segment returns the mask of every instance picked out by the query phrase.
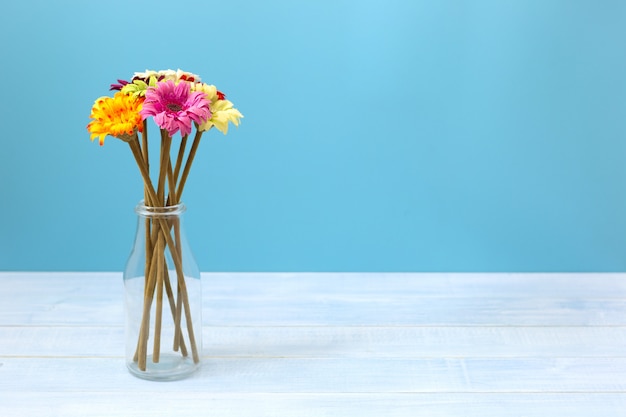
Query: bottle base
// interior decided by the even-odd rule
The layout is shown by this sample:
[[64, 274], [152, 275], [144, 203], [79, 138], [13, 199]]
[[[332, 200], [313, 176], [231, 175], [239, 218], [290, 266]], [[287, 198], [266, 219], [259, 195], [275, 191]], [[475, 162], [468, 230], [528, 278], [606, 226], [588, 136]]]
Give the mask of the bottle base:
[[194, 363], [191, 357], [184, 357], [180, 355], [172, 354], [161, 354], [158, 364], [152, 361], [152, 355], [148, 355], [147, 360], [146, 371], [139, 370], [137, 362], [131, 362], [127, 363], [127, 367], [131, 374], [142, 379], [156, 381], [171, 381], [184, 379], [200, 368], [200, 363]]

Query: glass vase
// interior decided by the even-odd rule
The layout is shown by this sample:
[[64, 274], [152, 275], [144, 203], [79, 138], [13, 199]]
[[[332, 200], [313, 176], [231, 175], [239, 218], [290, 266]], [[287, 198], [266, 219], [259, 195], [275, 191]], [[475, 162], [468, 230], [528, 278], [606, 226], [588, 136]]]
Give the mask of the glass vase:
[[125, 314], [126, 363], [130, 372], [137, 377], [152, 380], [172, 380], [184, 378], [199, 368], [202, 345], [202, 293], [200, 272], [186, 239], [182, 222], [185, 209], [183, 204], [165, 207], [148, 207], [141, 202], [135, 209], [138, 219], [134, 244], [123, 274], [125, 293]]

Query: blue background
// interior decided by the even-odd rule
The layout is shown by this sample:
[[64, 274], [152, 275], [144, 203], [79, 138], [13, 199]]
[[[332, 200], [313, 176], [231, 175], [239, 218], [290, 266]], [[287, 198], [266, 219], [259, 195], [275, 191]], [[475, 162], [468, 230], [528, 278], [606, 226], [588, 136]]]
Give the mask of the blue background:
[[1, 66], [0, 120], [2, 129], [0, 155], [0, 270], [122, 270], [131, 247], [136, 219], [133, 209], [142, 194], [142, 182], [127, 145], [110, 137], [103, 148], [91, 142], [85, 128], [93, 100], [108, 93], [109, 83], [147, 69], [179, 68], [196, 73], [225, 92], [246, 118], [226, 136], [214, 130], [204, 137], [185, 192], [187, 233], [202, 271], [622, 271], [626, 270], [626, 2], [621, 0], [431, 1], [401, 0], [229, 1], [13, 1], [4, 5], [0, 16]]

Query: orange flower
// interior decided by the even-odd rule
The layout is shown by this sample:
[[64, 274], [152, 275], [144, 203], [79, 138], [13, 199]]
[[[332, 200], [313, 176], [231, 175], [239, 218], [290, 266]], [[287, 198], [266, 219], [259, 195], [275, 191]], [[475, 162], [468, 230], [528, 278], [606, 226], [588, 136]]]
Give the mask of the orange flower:
[[112, 136], [127, 141], [136, 134], [137, 131], [141, 132], [143, 127], [142, 119], [139, 112], [142, 108], [143, 98], [135, 97], [118, 92], [112, 97], [102, 97], [96, 100], [92, 108], [90, 118], [93, 120], [87, 125], [87, 129], [91, 134], [90, 138], [92, 141], [99, 136], [99, 144], [102, 146], [107, 135]]

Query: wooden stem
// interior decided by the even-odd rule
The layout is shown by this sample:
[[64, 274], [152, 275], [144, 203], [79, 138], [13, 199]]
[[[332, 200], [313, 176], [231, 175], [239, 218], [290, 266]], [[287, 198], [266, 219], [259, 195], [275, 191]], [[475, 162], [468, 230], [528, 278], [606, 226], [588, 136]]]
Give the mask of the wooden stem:
[[158, 256], [152, 256], [152, 261], [148, 269], [146, 276], [146, 288], [144, 294], [144, 298], [142, 318], [140, 329], [137, 349], [135, 355], [135, 359], [138, 363], [138, 368], [143, 371], [146, 371], [147, 353], [147, 344], [149, 336], [150, 312], [156, 284], [156, 274], [152, 272], [156, 270], [155, 262], [158, 258]]
[[[185, 294], [181, 294], [181, 285], [180, 283], [181, 279], [184, 280], [184, 277], [178, 276], [178, 295], [175, 314], [174, 318], [175, 322], [175, 329], [174, 342], [173, 349], [177, 351], [182, 339], [181, 335], [182, 331], [181, 323], [182, 319], [182, 308], [183, 302], [188, 302], [188, 300], [185, 300]], [[180, 223], [177, 219], [174, 223], [175, 244], [179, 250], [181, 249], [180, 232]]]
[[[199, 354], [194, 332], [192, 319], [182, 265], [182, 261], [180, 253], [177, 249], [170, 233], [170, 229], [168, 223], [165, 218], [155, 217], [155, 223], [159, 226], [156, 232], [165, 239], [165, 243], [169, 247], [179, 281], [178, 285], [182, 300], [188, 330], [188, 334], [194, 362], [199, 363]], [[132, 152], [136, 160], [145, 184], [148, 196], [153, 201], [159, 201], [157, 194], [152, 185], [147, 168], [142, 156], [141, 151], [137, 137], [133, 138], [135, 139], [128, 142]], [[148, 288], [144, 302], [144, 318], [141, 322], [148, 322], [147, 326], [142, 325], [142, 329], [143, 337], [140, 336], [139, 344], [141, 347], [139, 350], [139, 368], [142, 369], [141, 365], [142, 357], [145, 351], [144, 347], [147, 345], [147, 330], [149, 326], [149, 316], [151, 303], [154, 296], [154, 288], [156, 285], [156, 279], [148, 279]], [[189, 157], [185, 168], [188, 172], [188, 166], [194, 157]], [[179, 185], [179, 190], [176, 194], [180, 196], [184, 182]], [[154, 260], [153, 258], [149, 270], [154, 272]], [[143, 370], [145, 370], [145, 356], [143, 359]], [[169, 165], [169, 155], [165, 164]], [[201, 135], [196, 134], [198, 142]], [[184, 171], [182, 175], [186, 177]]]
[[181, 140], [181, 142], [178, 153], [176, 163], [173, 174], [173, 178], [175, 179], [174, 185], [175, 184], [179, 177], [180, 171], [182, 164], [185, 151], [186, 145], [188, 139], [188, 135], [184, 135]]
[[200, 142], [201, 137], [203, 132], [198, 130], [196, 125], [196, 133], [185, 164], [182, 175], [179, 182], [177, 187], [176, 194], [177, 199], [176, 203], [179, 203], [181, 198], [184, 187], [188, 176]]
[[[173, 293], [170, 281], [169, 272], [165, 269], [165, 280], [164, 278], [165, 287], [169, 302], [172, 317], [176, 317], [176, 307]], [[179, 347], [183, 356], [188, 356], [187, 349], [184, 340], [180, 339]], [[173, 349], [176, 351], [179, 349], [175, 348]]]
[[153, 357], [152, 359], [153, 363], [158, 363], [160, 359], [161, 331], [162, 327], [162, 308], [163, 302], [164, 276], [164, 272], [167, 268], [164, 256], [164, 249], [162, 243], [162, 239], [158, 239], [161, 244], [158, 249], [156, 276], [156, 296], [157, 298], [155, 316], [155, 325], [153, 347]]

